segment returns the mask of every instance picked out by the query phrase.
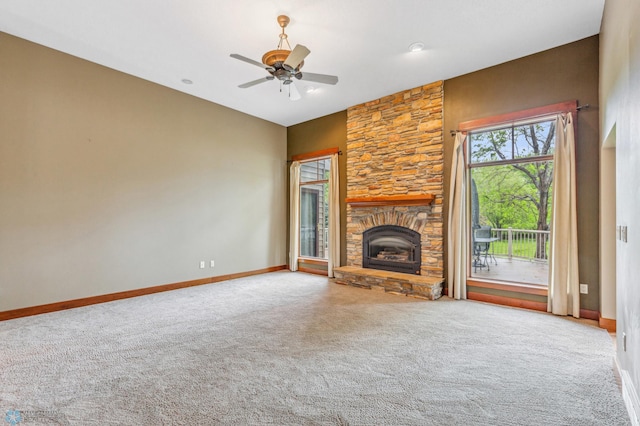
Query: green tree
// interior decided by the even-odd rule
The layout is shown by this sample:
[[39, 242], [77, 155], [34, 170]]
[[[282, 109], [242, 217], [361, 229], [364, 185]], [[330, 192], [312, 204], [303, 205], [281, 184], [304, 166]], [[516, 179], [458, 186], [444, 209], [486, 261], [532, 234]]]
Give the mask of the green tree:
[[[548, 216], [550, 201], [553, 166], [553, 162], [545, 160], [527, 161], [527, 158], [542, 157], [552, 155], [555, 147], [555, 121], [542, 122], [472, 134], [472, 161], [478, 163], [510, 161], [510, 164], [502, 166], [492, 166], [487, 169], [493, 171], [490, 179], [486, 179], [481, 198], [485, 198], [483, 211], [491, 223], [498, 225], [506, 221], [526, 223], [520, 215], [527, 211], [526, 205], [533, 206], [535, 213], [535, 230], [548, 230]], [[545, 239], [539, 236], [536, 240], [536, 258], [546, 259]]]
[[473, 169], [472, 176], [478, 188], [480, 219], [482, 223], [488, 223], [495, 228], [505, 228], [510, 227], [522, 229], [535, 229], [538, 209], [528, 200], [535, 189], [519, 172], [514, 173], [513, 168], [509, 165], [505, 166], [492, 166]]

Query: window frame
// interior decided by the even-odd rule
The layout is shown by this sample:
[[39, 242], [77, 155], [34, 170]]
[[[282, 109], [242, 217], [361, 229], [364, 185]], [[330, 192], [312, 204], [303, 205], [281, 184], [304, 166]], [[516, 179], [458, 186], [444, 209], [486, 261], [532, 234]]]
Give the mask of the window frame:
[[472, 157], [471, 136], [476, 133], [482, 133], [506, 129], [511, 129], [513, 133], [515, 128], [538, 123], [549, 122], [555, 120], [556, 113], [544, 116], [536, 117], [529, 120], [522, 120], [501, 125], [475, 129], [467, 131], [467, 151], [469, 155], [465, 157], [467, 168], [473, 168], [528, 163], [540, 161], [552, 161], [555, 155], [553, 154], [524, 157], [520, 157], [502, 160], [476, 162], [472, 162], [471, 157]]
[[[561, 113], [571, 112], [574, 117], [574, 129], [577, 136], [577, 121], [578, 104], [577, 99], [558, 103], [467, 121], [459, 123], [458, 130], [467, 136], [464, 146], [465, 166], [468, 170], [478, 167], [485, 167], [493, 165], [503, 165], [524, 163], [532, 161], [530, 157], [479, 163], [471, 163], [470, 158], [470, 135], [475, 132], [495, 130], [508, 127], [537, 122]], [[471, 257], [467, 258], [467, 285], [474, 287], [506, 291], [514, 293], [543, 296], [549, 295], [547, 286], [532, 284], [501, 281], [475, 277], [471, 277]], [[523, 300], [519, 300], [514, 303], [521, 307], [526, 307], [541, 310], [545, 309], [546, 303]], [[492, 296], [482, 293], [470, 292], [472, 297], [488, 301], [492, 298], [499, 299], [503, 302], [510, 297], [501, 296]], [[553, 160], [553, 155], [534, 157], [536, 161], [544, 161]], [[466, 244], [471, 245], [471, 236]], [[471, 218], [470, 211], [467, 217]], [[469, 210], [471, 204], [467, 203]]]
[[[328, 148], [330, 149], [325, 149], [302, 154], [295, 155], [291, 157], [291, 160], [300, 162], [301, 166], [305, 163], [322, 160], [331, 160], [331, 156], [334, 154], [339, 154], [339, 148]], [[314, 265], [319, 265], [323, 266], [328, 264], [328, 260], [320, 257], [304, 256], [301, 253], [302, 246], [301, 241], [301, 230], [298, 230], [298, 259], [304, 263]], [[299, 189], [302, 193], [303, 186], [318, 184], [329, 184], [329, 178], [326, 179], [313, 181], [298, 181]], [[298, 210], [301, 214], [302, 208], [301, 204], [302, 202], [302, 197], [299, 197], [299, 203]]]

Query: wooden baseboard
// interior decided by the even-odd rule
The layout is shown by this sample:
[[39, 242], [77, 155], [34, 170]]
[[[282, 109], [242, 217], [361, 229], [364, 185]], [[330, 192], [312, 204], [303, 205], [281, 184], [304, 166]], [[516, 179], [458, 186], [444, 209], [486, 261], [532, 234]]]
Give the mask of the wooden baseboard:
[[600, 316], [598, 311], [588, 310], [584, 309], [580, 309], [580, 318], [588, 319], [598, 321]]
[[328, 272], [327, 270], [317, 269], [312, 268], [298, 267], [298, 271], [308, 273], [325, 276], [328, 276]]
[[469, 300], [473, 300], [496, 304], [507, 306], [522, 308], [546, 312], [547, 310], [547, 304], [542, 302], [538, 302], [526, 300], [507, 297], [474, 292], [467, 292], [467, 297]]
[[609, 332], [615, 333], [616, 331], [616, 320], [614, 319], [605, 318], [601, 316], [599, 316], [599, 327], [605, 329]]
[[193, 280], [144, 288], [102, 295], [83, 298], [35, 306], [0, 312], [0, 321], [35, 315], [80, 307], [150, 294], [167, 291], [213, 283], [287, 269], [289, 268], [285, 265], [270, 267], [252, 271], [224, 275]]
[[[508, 306], [530, 309], [540, 311], [547, 312], [547, 302], [538, 302], [502, 296], [492, 295], [475, 292], [467, 292], [467, 299]], [[592, 320], [599, 321], [600, 316], [598, 311], [584, 309], [580, 309], [580, 318], [588, 319]], [[600, 327], [612, 331], [605, 327], [600, 321]], [[607, 320], [614, 322], [613, 326], [615, 332], [615, 320]]]
[[300, 258], [299, 258], [298, 261], [298, 265], [303, 264], [307, 264], [321, 266], [327, 267], [328, 265], [328, 261], [323, 259]]

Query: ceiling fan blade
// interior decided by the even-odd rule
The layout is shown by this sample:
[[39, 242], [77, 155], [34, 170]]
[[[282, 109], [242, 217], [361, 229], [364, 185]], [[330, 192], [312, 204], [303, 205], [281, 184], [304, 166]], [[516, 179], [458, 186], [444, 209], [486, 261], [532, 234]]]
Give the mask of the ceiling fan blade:
[[310, 50], [303, 45], [297, 44], [288, 56], [283, 65], [284, 65], [292, 70], [296, 70], [303, 61], [310, 52]]
[[243, 56], [238, 54], [230, 54], [230, 57], [243, 61], [256, 66], [260, 67], [264, 69], [271, 69], [271, 68], [261, 63]]
[[289, 98], [291, 101], [295, 101], [301, 99], [301, 96], [297, 88], [293, 82], [292, 82], [288, 84], [289, 92]]
[[338, 77], [336, 76], [321, 74], [303, 72], [300, 79], [306, 81], [317, 82], [319, 83], [335, 85], [338, 81]]
[[240, 88], [248, 88], [261, 83], [268, 81], [273, 80], [273, 78], [272, 76], [268, 76], [260, 79], [259, 79], [245, 83], [238, 86]]

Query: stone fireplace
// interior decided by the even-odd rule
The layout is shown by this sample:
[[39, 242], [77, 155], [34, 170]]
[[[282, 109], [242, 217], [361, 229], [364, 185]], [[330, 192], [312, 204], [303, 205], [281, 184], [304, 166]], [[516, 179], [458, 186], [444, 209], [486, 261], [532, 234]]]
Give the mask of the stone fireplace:
[[[384, 290], [433, 298], [439, 297], [443, 279], [443, 226], [442, 207], [443, 185], [443, 140], [442, 117], [443, 83], [437, 82], [349, 108], [347, 114], [347, 266], [336, 270], [337, 282], [370, 288], [380, 285]], [[390, 243], [388, 231], [403, 229], [404, 235], [412, 235], [410, 241]], [[381, 239], [373, 247], [366, 240], [382, 230]], [[404, 261], [407, 250], [413, 258], [411, 267], [399, 267]], [[415, 286], [427, 285], [427, 281], [432, 286], [426, 294], [415, 290]], [[384, 263], [392, 268], [379, 268], [380, 260]]]

